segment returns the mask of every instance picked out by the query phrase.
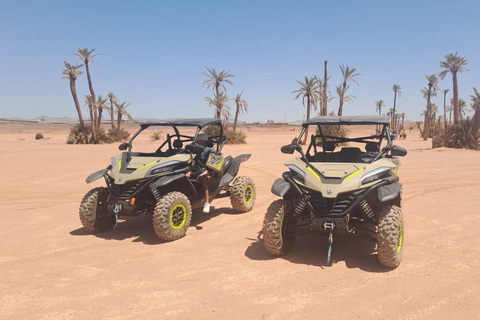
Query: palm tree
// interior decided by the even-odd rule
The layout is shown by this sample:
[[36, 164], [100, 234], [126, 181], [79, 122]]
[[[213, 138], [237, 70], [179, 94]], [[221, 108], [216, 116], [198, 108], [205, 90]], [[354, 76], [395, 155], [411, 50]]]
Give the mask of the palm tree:
[[80, 125], [83, 131], [84, 129], [85, 131], [85, 126], [82, 114], [81, 107], [79, 103], [77, 94], [76, 89], [76, 85], [75, 80], [76, 82], [77, 77], [83, 73], [79, 68], [80, 68], [84, 65], [80, 64], [79, 66], [77, 62], [75, 66], [72, 66], [71, 64], [64, 61], [65, 68], [66, 68], [63, 72], [64, 76], [63, 79], [69, 79], [71, 92], [79, 118]]
[[[96, 101], [96, 96], [94, 91], [90, 73], [89, 66], [89, 62], [94, 63], [93, 58], [99, 54], [92, 55], [93, 51], [95, 51], [95, 49], [90, 50], [90, 51], [86, 48], [80, 49], [82, 48], [78, 48], [77, 53], [71, 53], [74, 55], [78, 57], [79, 57], [79, 61], [82, 61], [85, 65], [87, 73], [87, 76], [89, 88], [91, 95], [94, 101]], [[93, 120], [96, 120], [96, 116], [95, 119]], [[93, 127], [92, 130], [94, 129]]]
[[204, 67], [208, 70], [208, 74], [203, 72], [201, 73], [204, 75], [209, 79], [205, 81], [202, 86], [203, 87], [207, 86], [207, 89], [211, 87], [215, 92], [215, 97], [220, 97], [220, 92], [219, 88], [222, 88], [225, 93], [227, 92], [226, 88], [224, 84], [225, 83], [232, 85], [234, 84], [227, 78], [231, 78], [235, 76], [231, 74], [227, 71], [223, 70], [219, 73], [218, 74], [214, 68], [210, 69], [208, 67]]
[[399, 116], [401, 116], [402, 122], [401, 129], [404, 130], [404, 120], [406, 115], [407, 114], [403, 113]]
[[111, 119], [111, 125], [112, 129], [115, 129], [114, 118], [114, 110], [115, 102], [118, 102], [118, 99], [113, 92], [109, 92], [108, 95], [108, 96], [110, 103], [108, 107], [104, 107], [109, 111]]
[[432, 133], [432, 138], [435, 134], [435, 127], [436, 115], [438, 111], [438, 107], [434, 104], [432, 103], [429, 108], [428, 111], [430, 115], [429, 123], [431, 123]]
[[[345, 98], [346, 91], [348, 90], [349, 86], [346, 82], [352, 82], [358, 85], [359, 87], [359, 83], [353, 78], [362, 74], [356, 73], [354, 73], [358, 70], [354, 68], [350, 69], [348, 65], [345, 67], [343, 63], [340, 67], [342, 74], [343, 78], [343, 82], [340, 87], [341, 91], [337, 86], [337, 93], [339, 96], [340, 101], [339, 102], [338, 116], [342, 116], [343, 112], [343, 105], [344, 101], [347, 102]], [[350, 96], [350, 101], [353, 101], [354, 96]]]
[[121, 103], [115, 102], [117, 117], [117, 134], [120, 133], [120, 132], [122, 117], [125, 116], [129, 119], [127, 120], [133, 120], [132, 116], [130, 114], [126, 109], [127, 107], [131, 105], [131, 103], [128, 103], [125, 101]]
[[336, 91], [339, 98], [341, 100], [340, 105], [342, 107], [339, 107], [338, 116], [341, 116], [343, 112], [343, 103], [345, 102], [350, 104], [356, 97], [352, 95], [346, 95], [346, 92], [350, 86], [349, 85], [346, 87], [344, 89], [342, 85], [338, 85], [336, 88]]
[[[384, 106], [385, 108], [385, 102], [382, 100], [379, 100], [375, 101], [375, 107], [377, 112], [378, 110], [378, 114], [381, 115], [381, 111]], [[377, 125], [376, 127], [376, 131], [379, 132], [380, 128], [381, 127]]]
[[218, 96], [214, 94], [214, 98], [213, 99], [209, 97], [205, 97], [205, 101], [207, 101], [208, 102], [210, 107], [214, 107], [215, 109], [215, 118], [220, 119], [223, 117], [221, 116], [227, 114], [221, 109], [225, 108], [229, 108], [227, 104], [229, 99], [228, 100], [228, 96], [224, 93], [220, 92]]
[[375, 103], [375, 107], [377, 112], [378, 110], [378, 114], [381, 115], [381, 111], [384, 106], [385, 108], [385, 102], [382, 100], [378, 100]]
[[444, 121], [444, 125], [445, 133], [447, 129], [447, 125], [446, 110], [447, 112], [446, 107], [446, 96], [450, 89], [445, 89], [442, 91], [444, 95], [444, 115], [443, 117]]
[[101, 126], [101, 121], [103, 109], [107, 109], [108, 108], [107, 103], [108, 103], [108, 99], [107, 98], [103, 99], [101, 94], [100, 96], [99, 94], [97, 101], [96, 106], [98, 109], [97, 128], [98, 130]]
[[464, 118], [466, 114], [466, 103], [463, 99], [459, 99], [458, 104], [460, 120], [464, 120]]
[[248, 103], [244, 100], [242, 99], [243, 89], [242, 91], [239, 95], [238, 93], [235, 99], [234, 99], [236, 106], [236, 110], [233, 130], [235, 133], [237, 124], [239, 113], [243, 113], [241, 114], [248, 112]]
[[423, 140], [425, 141], [428, 139], [430, 132], [431, 107], [430, 106], [431, 102], [432, 90], [432, 88], [435, 93], [438, 90], [440, 90], [438, 86], [438, 80], [437, 76], [434, 74], [429, 76], [427, 75], [425, 76], [428, 82], [427, 106], [427, 111], [425, 115], [424, 125]]
[[463, 66], [468, 64], [467, 58], [458, 56], [457, 51], [455, 54], [451, 53], [445, 56], [445, 61], [440, 61], [440, 67], [446, 69], [442, 71], [437, 75], [443, 80], [448, 73], [452, 73], [453, 89], [453, 97], [454, 101], [453, 105], [454, 109], [454, 124], [458, 123], [460, 119], [459, 103], [458, 90], [458, 86], [457, 73], [461, 73], [469, 70]]
[[392, 88], [392, 89], [394, 92], [394, 104], [391, 118], [392, 120], [392, 129], [395, 129], [394, 123], [396, 107], [396, 103], [397, 95], [399, 96], [397, 97], [401, 97], [401, 89], [400, 85], [394, 84]]
[[93, 112], [94, 114], [95, 101], [93, 101], [92, 96], [87, 94], [83, 97], [85, 98], [84, 106], [86, 106], [89, 108], [90, 120], [91, 124], [91, 128], [94, 128], [94, 121]]
[[230, 108], [228, 105], [226, 105], [222, 107], [220, 113], [221, 111], [220, 117], [222, 120], [224, 124], [225, 129], [226, 128], [228, 124], [228, 119], [231, 117]]
[[472, 101], [471, 106], [475, 113], [474, 116], [474, 124], [473, 133], [475, 134], [479, 132], [480, 130], [480, 91], [479, 91], [475, 88], [473, 88], [474, 92], [474, 94], [470, 96]]
[[[318, 82], [316, 77], [308, 78], [306, 75], [303, 82], [297, 80], [296, 82], [301, 85], [300, 89], [293, 91], [292, 93], [297, 94], [293, 100], [295, 100], [302, 96], [302, 102], [305, 107], [305, 99], [307, 102], [307, 108], [306, 121], [310, 120], [310, 108], [312, 105], [316, 111], [316, 104], [319, 98], [318, 93]], [[308, 133], [308, 126], [305, 134], [303, 143], [305, 143], [307, 139]]]

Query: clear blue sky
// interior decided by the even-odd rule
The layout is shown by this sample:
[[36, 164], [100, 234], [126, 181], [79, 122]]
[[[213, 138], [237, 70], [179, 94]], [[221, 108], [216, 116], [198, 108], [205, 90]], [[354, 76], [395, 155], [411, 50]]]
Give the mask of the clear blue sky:
[[[390, 109], [393, 105], [392, 84], [402, 85], [402, 95], [397, 104], [399, 112], [405, 112], [409, 120], [418, 120], [426, 103], [419, 90], [428, 84], [424, 76], [440, 72], [439, 62], [446, 54], [457, 52], [468, 59], [470, 71], [459, 75], [459, 97], [469, 101], [474, 87], [480, 88], [480, 25], [478, 21], [479, 1], [194, 1], [42, 1], [0, 0], [0, 117], [77, 116], [67, 81], [62, 79], [63, 60], [74, 63], [77, 59], [70, 54], [83, 47], [94, 48], [100, 54], [90, 68], [96, 93], [105, 95], [111, 90], [123, 101], [131, 102], [130, 111], [134, 118], [209, 117], [214, 113], [203, 99], [213, 93], [203, 87], [205, 66], [219, 70], [226, 69], [235, 75], [234, 86], [226, 86], [231, 98], [244, 89], [243, 97], [249, 104], [249, 113], [240, 119], [247, 121], [286, 120], [301, 120], [306, 110], [300, 100], [293, 101], [293, 91], [299, 87], [295, 80], [303, 80], [304, 76], [323, 75], [323, 60], [329, 60], [330, 88], [333, 94], [341, 79], [339, 64], [343, 63], [357, 69], [361, 76], [357, 78], [360, 86], [352, 85], [348, 93], [357, 97], [353, 103], [344, 107], [344, 115], [375, 114], [374, 101], [383, 99]], [[83, 105], [83, 95], [88, 93], [86, 73], [77, 80], [77, 89]], [[449, 75], [440, 84], [441, 89], [453, 87]], [[329, 111], [338, 110], [338, 99], [329, 103]], [[443, 99], [437, 96], [432, 102], [443, 108]]]

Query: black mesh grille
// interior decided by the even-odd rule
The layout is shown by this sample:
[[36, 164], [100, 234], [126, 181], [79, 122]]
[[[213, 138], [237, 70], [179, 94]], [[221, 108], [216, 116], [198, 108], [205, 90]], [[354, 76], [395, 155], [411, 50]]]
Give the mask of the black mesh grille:
[[129, 182], [128, 182], [123, 185], [114, 184], [112, 181], [111, 186], [111, 192], [114, 197], [119, 197], [126, 198], [130, 197], [137, 191], [142, 187], [146, 184], [145, 183], [149, 181], [148, 179], [145, 180]]
[[363, 193], [363, 190], [358, 190], [354, 192], [343, 193], [338, 195], [337, 198], [327, 198], [323, 197], [322, 193], [311, 190], [303, 189], [310, 196], [310, 201], [314, 208], [317, 212], [323, 215], [334, 215], [343, 213], [351, 204], [354, 201]]

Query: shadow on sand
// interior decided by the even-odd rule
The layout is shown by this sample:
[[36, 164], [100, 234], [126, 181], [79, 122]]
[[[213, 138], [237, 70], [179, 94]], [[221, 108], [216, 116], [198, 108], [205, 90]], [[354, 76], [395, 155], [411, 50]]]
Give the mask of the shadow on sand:
[[[136, 217], [121, 217], [118, 222], [116, 228], [108, 231], [97, 233], [92, 233], [84, 227], [79, 228], [71, 231], [70, 234], [74, 236], [81, 236], [92, 235], [96, 237], [108, 240], [112, 240], [123, 241], [128, 239], [132, 239], [132, 242], [139, 242], [150, 245], [157, 245], [167, 242], [158, 238], [153, 229], [151, 216], [142, 216]], [[192, 219], [188, 230], [186, 236], [191, 232], [200, 231], [203, 229], [202, 224], [222, 214], [237, 214], [239, 213], [230, 208], [216, 208], [212, 206], [210, 213], [206, 214], [203, 213], [201, 208], [192, 211]]]
[[[266, 250], [261, 239], [248, 239], [253, 241], [245, 251], [245, 255], [252, 260], [260, 260], [283, 259], [293, 263], [310, 265], [322, 268], [327, 268], [328, 239], [327, 235], [314, 233], [296, 237], [295, 242], [290, 252], [280, 257], [273, 256]], [[375, 244], [358, 238], [354, 236], [334, 236], [334, 240], [331, 255], [333, 265], [343, 260], [348, 268], [358, 268], [365, 271], [379, 273], [389, 272], [391, 269], [381, 266], [378, 260], [375, 251]]]

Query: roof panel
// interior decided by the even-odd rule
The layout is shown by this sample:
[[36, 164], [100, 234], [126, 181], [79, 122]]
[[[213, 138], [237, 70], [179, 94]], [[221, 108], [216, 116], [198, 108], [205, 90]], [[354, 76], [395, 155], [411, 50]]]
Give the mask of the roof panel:
[[141, 124], [142, 127], [155, 126], [191, 126], [204, 127], [210, 125], [221, 125], [221, 120], [213, 118], [173, 118], [171, 119], [160, 120], [159, 122], [149, 122]]
[[357, 125], [380, 124], [390, 124], [390, 119], [388, 116], [374, 115], [372, 116], [320, 116], [312, 118], [301, 125], [305, 127], [309, 125], [333, 125], [337, 124], [342, 125], [346, 125], [350, 124]]

